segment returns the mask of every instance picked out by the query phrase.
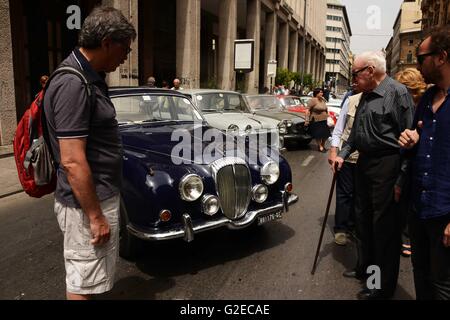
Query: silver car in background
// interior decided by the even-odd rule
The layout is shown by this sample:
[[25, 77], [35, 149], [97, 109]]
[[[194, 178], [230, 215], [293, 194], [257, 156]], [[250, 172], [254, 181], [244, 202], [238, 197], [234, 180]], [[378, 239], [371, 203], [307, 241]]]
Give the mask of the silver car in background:
[[284, 144], [279, 134], [280, 130], [283, 132], [286, 128], [282, 127], [286, 125], [274, 119], [253, 114], [250, 110], [243, 96], [238, 92], [214, 89], [192, 89], [188, 90], [183, 90], [182, 93], [188, 96], [210, 126], [221, 130], [227, 133], [243, 136], [246, 135], [259, 135], [263, 134], [267, 136], [267, 144], [276, 149], [282, 149]]

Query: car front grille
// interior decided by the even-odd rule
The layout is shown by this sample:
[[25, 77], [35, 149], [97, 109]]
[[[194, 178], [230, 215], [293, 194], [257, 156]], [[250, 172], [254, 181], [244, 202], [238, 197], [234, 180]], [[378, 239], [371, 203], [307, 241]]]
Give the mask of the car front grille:
[[245, 161], [239, 158], [229, 157], [215, 161], [211, 166], [214, 179], [215, 179], [217, 191], [220, 201], [221, 209], [225, 216], [233, 220], [241, 218], [246, 212], [251, 199], [251, 179], [250, 172]]

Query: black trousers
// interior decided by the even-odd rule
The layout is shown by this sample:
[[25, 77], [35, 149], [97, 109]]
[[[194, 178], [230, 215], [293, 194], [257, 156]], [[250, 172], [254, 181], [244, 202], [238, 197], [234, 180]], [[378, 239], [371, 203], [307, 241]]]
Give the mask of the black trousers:
[[354, 186], [355, 180], [356, 164], [347, 162], [344, 163], [340, 171], [338, 172], [336, 184], [336, 200], [335, 223], [334, 232], [344, 232], [348, 231], [354, 227]]
[[398, 213], [394, 199], [394, 186], [400, 170], [400, 154], [376, 157], [369, 157], [361, 153], [356, 167], [355, 192], [355, 215], [358, 258], [357, 273], [365, 274], [369, 266], [379, 266], [381, 273], [381, 288], [379, 293], [386, 298], [390, 298], [395, 292], [398, 277], [400, 260], [399, 249], [401, 242], [400, 214]]
[[414, 211], [409, 220], [409, 230], [411, 239], [412, 253], [412, 261], [414, 272], [414, 278], [417, 300], [450, 300], [450, 248], [446, 248], [443, 244], [443, 237], [445, 228], [450, 222], [450, 214], [442, 217], [425, 220], [420, 220]]

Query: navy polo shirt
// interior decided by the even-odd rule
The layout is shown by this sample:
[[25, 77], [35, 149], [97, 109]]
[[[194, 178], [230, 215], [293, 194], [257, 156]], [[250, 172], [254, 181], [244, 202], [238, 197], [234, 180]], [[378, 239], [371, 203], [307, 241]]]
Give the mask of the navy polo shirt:
[[[69, 66], [79, 70], [93, 86], [95, 92], [96, 102], [92, 110], [88, 98], [87, 91], [81, 80], [73, 74], [65, 73], [57, 75], [51, 82], [44, 98], [44, 106], [46, 115], [51, 146], [57, 162], [60, 162], [59, 140], [66, 139], [85, 138], [87, 142], [86, 149], [86, 155], [92, 174], [93, 180], [99, 200], [103, 201], [119, 194], [122, 172], [122, 146], [118, 128], [115, 109], [108, 95], [108, 87], [105, 81], [105, 75], [95, 71], [79, 50], [75, 49], [68, 58], [63, 61], [61, 66]], [[56, 200], [69, 207], [81, 208], [73, 192], [64, 169], [60, 166], [57, 172], [57, 185], [55, 193]]]
[[413, 185], [413, 196], [419, 217], [422, 219], [428, 219], [443, 216], [450, 213], [450, 89], [442, 106], [434, 114], [432, 109], [433, 99], [438, 89], [437, 87], [432, 87], [424, 95], [417, 109], [414, 121], [415, 128], [419, 121], [423, 121], [423, 128], [418, 130], [420, 134], [420, 140], [415, 149], [415, 156], [412, 163]]

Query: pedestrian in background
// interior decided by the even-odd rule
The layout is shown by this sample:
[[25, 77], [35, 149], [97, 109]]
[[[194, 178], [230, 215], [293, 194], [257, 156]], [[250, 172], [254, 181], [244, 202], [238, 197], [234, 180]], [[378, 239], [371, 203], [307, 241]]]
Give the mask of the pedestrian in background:
[[329, 128], [327, 124], [328, 115], [328, 111], [326, 101], [323, 96], [323, 90], [320, 88], [316, 88], [313, 92], [313, 98], [309, 101], [307, 106], [308, 112], [308, 116], [307, 125], [309, 125], [310, 130], [312, 137], [316, 140], [318, 147], [318, 152], [326, 152], [325, 145], [327, 139], [331, 136]]
[[44, 76], [41, 76], [40, 80], [40, 84], [42, 88], [43, 89], [44, 89], [49, 78], [47, 75], [42, 75]]
[[183, 88], [179, 85], [181, 85], [181, 81], [177, 78], [173, 80], [173, 84], [175, 86], [170, 89], [174, 90], [183, 90]]
[[163, 80], [162, 83], [162, 88], [165, 89], [171, 89], [167, 81], [165, 80]]
[[413, 126], [414, 130], [405, 130], [399, 140], [400, 146], [408, 150], [412, 157], [412, 187], [413, 211], [410, 217], [409, 227], [412, 249], [412, 260], [416, 293], [417, 299], [422, 300], [438, 299], [443, 300], [450, 300], [450, 143], [450, 28], [447, 26], [434, 32], [421, 43], [417, 53], [418, 69], [422, 74], [426, 83], [435, 85], [426, 91], [416, 111]]
[[[356, 167], [356, 163], [358, 158], [358, 153], [356, 150], [344, 163], [341, 169], [337, 174], [336, 187], [336, 198], [335, 221], [334, 231], [335, 235], [335, 243], [338, 245], [346, 245], [348, 241], [348, 234], [354, 230], [354, 179]], [[332, 135], [331, 146], [328, 160], [330, 165], [334, 166], [338, 151], [342, 148], [343, 143], [346, 142], [350, 134], [353, 124], [357, 108], [362, 95], [359, 91], [356, 83], [351, 94], [347, 94], [344, 99], [342, 108], [339, 117]]]
[[147, 80], [147, 87], [152, 88], [156, 88], [155, 82], [156, 84], [156, 79], [152, 76], [150, 76]]
[[[400, 214], [402, 218], [401, 222], [402, 230], [402, 238], [401, 255], [404, 257], [411, 257], [411, 246], [410, 244], [407, 223], [409, 215], [411, 211], [410, 186], [410, 165], [406, 165], [402, 167], [402, 177], [395, 186], [395, 199], [398, 204]], [[405, 85], [412, 96], [415, 107], [419, 104], [420, 100], [425, 92], [427, 87], [421, 74], [416, 68], [407, 68], [406, 69], [397, 73], [395, 77], [397, 81]]]
[[386, 60], [384, 54], [380, 52], [366, 52], [357, 56], [352, 68], [352, 77], [358, 82], [358, 87], [363, 93], [356, 114], [350, 136], [343, 146], [336, 160], [339, 170], [352, 152], [359, 150], [359, 156], [356, 167], [355, 186], [355, 209], [356, 237], [358, 244], [358, 264], [355, 270], [350, 270], [343, 275], [363, 279], [367, 276], [366, 272], [369, 266], [379, 266], [381, 274], [381, 287], [376, 289], [364, 287], [358, 294], [358, 299], [388, 299], [392, 297], [396, 288], [399, 270], [399, 250], [401, 239], [400, 218], [396, 210], [394, 198], [394, 186], [400, 174], [400, 169], [402, 162], [399, 146], [397, 142], [400, 135], [405, 129], [411, 127], [414, 113], [414, 103], [406, 87], [386, 75]]
[[37, 98], [41, 90], [44, 89], [49, 78], [47, 75], [44, 75], [40, 77], [39, 82], [41, 89], [40, 91], [39, 89], [39, 92], [35, 94], [35, 99]]
[[80, 78], [70, 73], [58, 74], [50, 83], [44, 99], [44, 105], [51, 148], [58, 167], [54, 210], [64, 237], [64, 257], [65, 263], [67, 300], [86, 300], [111, 290], [113, 286], [118, 255], [120, 196], [122, 169], [122, 148], [114, 107], [108, 95], [108, 87], [105, 81], [106, 73], [114, 72], [128, 57], [131, 43], [136, 37], [136, 31], [119, 10], [109, 7], [96, 7], [85, 20], [79, 35], [79, 46], [60, 65], [74, 68], [81, 72], [92, 86], [96, 103], [91, 103], [87, 88]]

